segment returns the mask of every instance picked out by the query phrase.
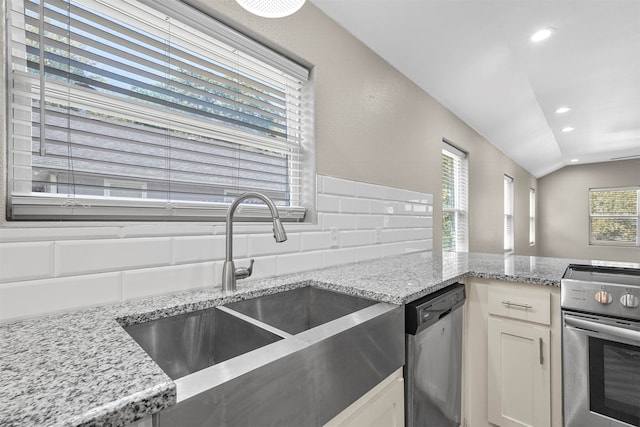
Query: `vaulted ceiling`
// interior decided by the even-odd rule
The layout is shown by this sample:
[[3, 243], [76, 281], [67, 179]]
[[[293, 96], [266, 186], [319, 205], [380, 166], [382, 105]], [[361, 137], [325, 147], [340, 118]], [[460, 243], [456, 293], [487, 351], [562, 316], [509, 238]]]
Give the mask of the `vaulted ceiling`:
[[[356, 37], [431, 95], [489, 141], [536, 177], [541, 177], [566, 165], [640, 157], [640, 0], [310, 0]], [[556, 30], [549, 39], [536, 43], [529, 40], [532, 34], [543, 27]], [[572, 109], [562, 114], [555, 112], [562, 105]]]

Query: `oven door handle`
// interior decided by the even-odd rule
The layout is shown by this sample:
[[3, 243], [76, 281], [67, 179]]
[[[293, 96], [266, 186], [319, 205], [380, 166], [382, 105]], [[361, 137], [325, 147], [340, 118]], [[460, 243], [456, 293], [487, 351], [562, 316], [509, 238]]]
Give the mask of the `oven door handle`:
[[618, 326], [614, 326], [606, 323], [595, 322], [567, 314], [564, 316], [565, 324], [568, 326], [595, 332], [605, 334], [638, 342], [640, 342], [640, 331], [626, 328], [622, 325]]

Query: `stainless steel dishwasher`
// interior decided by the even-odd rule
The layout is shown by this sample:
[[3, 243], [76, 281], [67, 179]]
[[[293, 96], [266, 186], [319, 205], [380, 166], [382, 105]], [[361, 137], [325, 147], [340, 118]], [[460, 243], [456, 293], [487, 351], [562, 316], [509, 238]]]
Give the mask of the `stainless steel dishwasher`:
[[465, 300], [464, 285], [456, 283], [427, 296], [407, 304], [405, 308], [406, 326], [406, 362], [404, 370], [405, 386], [405, 427], [458, 427], [461, 421], [462, 324], [462, 307]]

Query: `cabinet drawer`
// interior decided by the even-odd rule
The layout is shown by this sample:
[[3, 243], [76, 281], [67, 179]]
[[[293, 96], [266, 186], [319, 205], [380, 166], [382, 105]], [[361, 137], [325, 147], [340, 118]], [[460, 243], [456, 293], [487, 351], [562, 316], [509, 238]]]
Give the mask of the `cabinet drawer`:
[[489, 289], [488, 302], [488, 310], [490, 314], [547, 325], [550, 325], [550, 316], [551, 292], [543, 289], [538, 290], [524, 289], [513, 285], [513, 289], [505, 289], [504, 287]]

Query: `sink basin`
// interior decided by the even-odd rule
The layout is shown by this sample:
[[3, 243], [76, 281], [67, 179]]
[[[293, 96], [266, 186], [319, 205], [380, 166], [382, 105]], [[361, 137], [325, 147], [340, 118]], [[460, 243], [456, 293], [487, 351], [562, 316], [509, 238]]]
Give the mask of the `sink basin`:
[[282, 339], [282, 337], [240, 319], [217, 308], [203, 310], [174, 316], [125, 327], [126, 331], [173, 380], [180, 378]]
[[190, 313], [176, 315], [144, 323], [125, 326], [126, 331], [175, 382], [177, 403], [153, 415], [153, 427], [194, 427], [208, 425], [233, 426], [272, 426], [281, 425], [304, 426], [321, 426], [404, 364], [404, 307], [308, 286], [291, 290]]
[[229, 304], [226, 307], [258, 320], [293, 335], [347, 315], [376, 304], [376, 301], [309, 286], [274, 294]]

